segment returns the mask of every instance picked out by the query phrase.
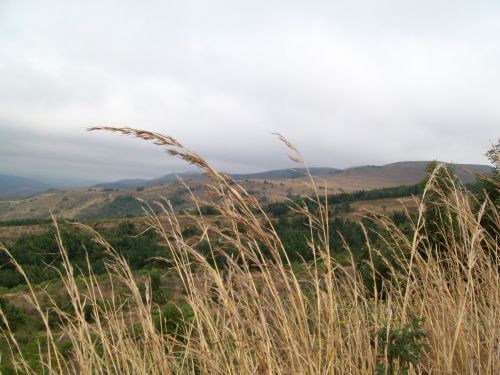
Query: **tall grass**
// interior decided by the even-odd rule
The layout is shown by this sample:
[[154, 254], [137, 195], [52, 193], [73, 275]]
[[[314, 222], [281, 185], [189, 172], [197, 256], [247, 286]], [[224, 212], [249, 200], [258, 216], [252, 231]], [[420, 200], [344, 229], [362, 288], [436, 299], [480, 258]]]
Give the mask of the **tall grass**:
[[[478, 202], [457, 184], [449, 194], [438, 194], [433, 203], [447, 208], [443, 228], [438, 254], [426, 218], [426, 194], [433, 193], [435, 176], [431, 177], [419, 202], [417, 215], [411, 215], [410, 236], [384, 216], [371, 216], [379, 228], [377, 241], [366, 240], [367, 261], [361, 264], [353, 259], [349, 266], [334, 262], [329, 242], [329, 211], [320, 189], [315, 188], [314, 205], [294, 206], [295, 211], [306, 218], [310, 229], [309, 251], [314, 260], [303, 264], [299, 273], [288, 260], [286, 251], [270, 220], [253, 197], [227, 176], [215, 170], [204, 159], [172, 138], [158, 134], [126, 128], [95, 128], [139, 137], [165, 147], [167, 152], [197, 166], [210, 180], [206, 198], [192, 196], [198, 211], [191, 214], [202, 234], [198, 240], [208, 242], [211, 256], [202, 256], [195, 248], [197, 244], [184, 238], [178, 218], [168, 201], [157, 202], [162, 212], [158, 217], [152, 208], [147, 208], [149, 224], [160, 236], [184, 290], [192, 315], [178, 331], [166, 331], [157, 323], [158, 314], [148, 292], [144, 297], [127, 263], [98, 233], [82, 225], [83, 230], [91, 231], [110, 257], [109, 273], [127, 287], [129, 296], [126, 301], [117, 297], [100, 304], [103, 292], [91, 271], [83, 287], [77, 284], [63, 244], [59, 237], [59, 247], [64, 269], [61, 278], [72, 304], [71, 312], [64, 311], [54, 302], [49, 312], [39, 304], [40, 292], [30, 285], [30, 300], [46, 327], [46, 340], [39, 354], [41, 366], [47, 374], [356, 374], [390, 373], [441, 374], [500, 374], [500, 292], [498, 238], [482, 228], [482, 215], [488, 213], [498, 228], [498, 208], [490, 201]], [[36, 373], [20, 350], [14, 334], [7, 327], [4, 332], [10, 344], [16, 368], [22, 373]], [[391, 334], [420, 321], [422, 338], [411, 337], [395, 342], [396, 349], [388, 344]], [[221, 223], [206, 219], [198, 208], [207, 205], [214, 207], [224, 218]], [[406, 344], [414, 351], [414, 360], [408, 362], [400, 352]], [[294, 146], [282, 139], [290, 147], [294, 161], [303, 162]], [[86, 306], [92, 306], [93, 322], [85, 318]], [[49, 320], [49, 314], [56, 314], [60, 323], [56, 328]], [[58, 342], [63, 338], [71, 344], [63, 351]], [[389, 271], [385, 276], [380, 275], [380, 263]], [[368, 278], [359, 271], [368, 269]]]

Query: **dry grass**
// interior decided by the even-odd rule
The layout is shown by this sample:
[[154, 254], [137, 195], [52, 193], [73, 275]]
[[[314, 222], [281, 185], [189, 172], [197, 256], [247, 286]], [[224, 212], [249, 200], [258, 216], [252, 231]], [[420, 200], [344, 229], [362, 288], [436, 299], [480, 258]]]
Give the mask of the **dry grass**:
[[[452, 233], [445, 233], [447, 253], [438, 258], [434, 256], [425, 219], [425, 204], [419, 203], [419, 215], [412, 223], [412, 236], [405, 235], [383, 215], [375, 217], [383, 237], [376, 243], [367, 242], [370, 258], [380, 255], [392, 270], [391, 276], [373, 290], [363, 283], [354, 263], [344, 268], [332, 261], [328, 239], [328, 208], [322, 202], [321, 194], [315, 187], [317, 208], [314, 213], [301, 206], [295, 209], [309, 220], [312, 234], [308, 250], [314, 255], [315, 262], [307, 264], [300, 276], [293, 272], [281, 241], [255, 199], [240, 186], [212, 168], [205, 160], [170, 137], [132, 129], [98, 128], [150, 140], [166, 148], [167, 152], [197, 166], [211, 180], [209, 203], [193, 196], [198, 206], [208, 204], [216, 208], [228, 221], [222, 228], [200, 214], [193, 217], [203, 234], [201, 239], [209, 241], [212, 253], [225, 257], [226, 265], [222, 270], [202, 256], [183, 238], [180, 222], [168, 202], [159, 203], [167, 222], [150, 213], [148, 224], [162, 236], [194, 315], [183, 332], [176, 334], [158, 330], [154, 321], [154, 306], [149, 299], [143, 300], [137, 284], [126, 262], [94, 231], [95, 237], [113, 257], [108, 269], [127, 286], [131, 297], [126, 304], [116, 298], [102, 308], [96, 303], [100, 298], [99, 284], [92, 276], [85, 287], [90, 293], [82, 294], [72, 277], [72, 267], [65, 255], [64, 243], [59, 243], [65, 271], [61, 276], [73, 304], [72, 313], [59, 312], [62, 325], [61, 332], [52, 329], [33, 289], [31, 302], [46, 324], [47, 345], [39, 350], [46, 373], [115, 374], [372, 374], [377, 362], [383, 363], [389, 360], [387, 351], [381, 351], [374, 333], [385, 324], [398, 327], [415, 317], [422, 319], [428, 343], [417, 366], [409, 368], [411, 374], [500, 374], [499, 321], [499, 278], [498, 237], [493, 238], [482, 228], [481, 219], [484, 212], [491, 212], [495, 223], [499, 224], [498, 209], [490, 202], [484, 202], [478, 214], [471, 196], [459, 187], [454, 187], [453, 193], [439, 198], [456, 224]], [[18, 350], [15, 337], [6, 329], [19, 372], [34, 373]], [[71, 356], [65, 357], [57, 345], [61, 337], [71, 340]], [[94, 306], [95, 323], [87, 323], [83, 314], [87, 304]], [[134, 311], [135, 331], [130, 328], [129, 311]], [[289, 144], [295, 160], [302, 161], [293, 146]], [[387, 254], [398, 255], [396, 263], [390, 262]], [[373, 262], [367, 262], [375, 277], [376, 269]], [[229, 254], [223, 249], [229, 246], [235, 250]], [[427, 189], [432, 189], [432, 178]]]
[[42, 233], [47, 231], [49, 227], [48, 225], [21, 225], [17, 226], [6, 226], [0, 227], [0, 242], [5, 244], [9, 244], [13, 243], [22, 236]]

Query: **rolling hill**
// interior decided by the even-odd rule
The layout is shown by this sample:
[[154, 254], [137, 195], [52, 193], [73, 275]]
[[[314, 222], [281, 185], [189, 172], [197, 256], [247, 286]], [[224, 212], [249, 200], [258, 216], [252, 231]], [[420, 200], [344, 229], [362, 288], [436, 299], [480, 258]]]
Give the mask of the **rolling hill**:
[[[426, 167], [429, 161], [406, 161], [377, 166], [365, 166], [350, 168], [342, 171], [332, 176], [320, 175], [327, 182], [329, 187], [340, 189], [347, 191], [376, 189], [376, 188], [415, 184], [421, 181], [426, 175]], [[475, 173], [480, 174], [489, 174], [493, 169], [489, 166], [485, 165], [463, 164], [455, 164], [455, 170], [458, 177], [463, 183], [472, 183], [475, 179]]]
[[[295, 179], [302, 178], [307, 176], [307, 172], [305, 168], [296, 168], [292, 169], [285, 169], [273, 170], [262, 172], [257, 173], [241, 174], [230, 174], [231, 177], [236, 180], [243, 180], [266, 179], [270, 180], [289, 179]], [[343, 170], [335, 168], [319, 167], [314, 167], [309, 169], [309, 171], [313, 176], [320, 175], [333, 175], [338, 173]]]
[[50, 186], [40, 181], [32, 179], [17, 176], [5, 175], [0, 175], [0, 198], [14, 198], [25, 197], [40, 192], [47, 190], [51, 187]]
[[[142, 187], [150, 187], [162, 185], [176, 181], [180, 178], [184, 180], [192, 180], [201, 181], [205, 179], [204, 175], [199, 173], [187, 172], [182, 173], [171, 173], [155, 179], [125, 179], [112, 182], [102, 183], [93, 186], [93, 187], [108, 188], [115, 188], [122, 189]], [[291, 179], [298, 179], [306, 176], [307, 174], [305, 168], [297, 168], [293, 169], [280, 169], [254, 173], [238, 174], [228, 174], [235, 180], [253, 180], [264, 179], [268, 180]], [[341, 172], [341, 169], [333, 168], [323, 168], [310, 168], [309, 172], [313, 175], [332, 175]]]
[[[206, 179], [202, 174], [188, 173], [170, 174], [153, 180], [137, 179], [123, 180], [90, 187], [48, 191], [23, 199], [0, 201], [0, 221], [34, 218], [48, 218], [50, 210], [59, 217], [67, 219], [104, 218], [142, 215], [143, 203], [134, 198], [150, 203], [163, 197], [168, 198], [177, 209], [189, 206], [190, 196], [183, 185], [176, 178], [181, 177], [195, 194], [202, 193]], [[327, 186], [327, 194], [365, 190], [416, 184], [425, 177], [426, 160], [415, 162], [401, 162], [378, 166], [364, 166], [340, 170], [332, 168], [312, 168], [311, 172], [319, 186]], [[309, 178], [305, 176], [305, 169], [288, 170], [284, 169], [251, 174], [232, 174], [233, 178], [250, 193], [262, 202], [274, 202], [312, 194]], [[474, 181], [474, 173], [486, 174], [491, 172], [491, 166], [461, 164], [456, 166], [457, 174], [464, 184]], [[35, 185], [43, 189], [44, 185]]]
[[102, 188], [113, 188], [122, 189], [144, 187], [148, 187], [159, 186], [177, 181], [179, 177], [184, 180], [203, 180], [204, 176], [200, 173], [184, 172], [182, 173], [171, 173], [158, 178], [150, 179], [125, 179], [112, 182], [102, 183], [94, 185], [93, 187]]

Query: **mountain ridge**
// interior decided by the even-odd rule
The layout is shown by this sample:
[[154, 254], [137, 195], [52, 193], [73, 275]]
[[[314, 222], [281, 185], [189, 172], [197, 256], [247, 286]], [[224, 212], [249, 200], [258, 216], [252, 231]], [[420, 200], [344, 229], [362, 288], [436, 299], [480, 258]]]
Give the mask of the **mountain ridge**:
[[[158, 186], [162, 184], [177, 181], [179, 177], [185, 180], [202, 180], [206, 178], [203, 174], [194, 172], [182, 172], [180, 173], [172, 173], [159, 177], [151, 179], [125, 179], [97, 184], [91, 187], [104, 188], [116, 188], [120, 189]], [[345, 173], [350, 174], [350, 173], [375, 169], [386, 168], [417, 169], [420, 173], [422, 179], [425, 175], [425, 168], [430, 161], [401, 161], [380, 165], [368, 165], [356, 166], [343, 169], [331, 167], [312, 167], [308, 169], [312, 176], [328, 176], [341, 175]], [[229, 173], [227, 174], [235, 180], [249, 180], [264, 179], [268, 180], [291, 179], [300, 179], [308, 176], [306, 168], [293, 168], [275, 169], [266, 171], [250, 173]], [[457, 166], [457, 173], [461, 179], [465, 179], [465, 182], [471, 182], [469, 178], [470, 174], [464, 173], [464, 170], [468, 170], [478, 173], [488, 174], [491, 170], [491, 166], [480, 164], [463, 164], [445, 163]]]
[[[105, 185], [94, 187], [67, 189], [53, 189], [18, 200], [0, 200], [0, 221], [16, 220], [30, 218], [48, 218], [50, 212], [64, 219], [103, 218], [124, 215], [137, 215], [143, 213], [141, 204], [136, 198], [153, 206], [155, 201], [164, 198], [169, 200], [176, 209], [190, 207], [190, 193], [203, 194], [206, 176], [189, 172], [187, 173], [171, 174], [154, 179], [134, 179], [124, 180], [128, 187], [110, 187]], [[325, 189], [324, 194], [332, 195], [340, 193], [418, 184], [426, 175], [427, 161], [418, 162], [400, 162], [379, 166], [365, 166], [352, 168], [341, 171], [324, 168], [310, 168], [317, 185]], [[236, 174], [232, 175], [244, 189], [261, 202], [278, 202], [287, 199], [309, 196], [314, 193], [304, 169], [286, 170], [276, 170], [253, 174]], [[475, 173], [486, 174], [492, 172], [492, 167], [484, 165], [466, 164], [458, 164], [455, 169], [459, 178], [464, 184], [475, 180]], [[182, 177], [190, 190], [176, 179]], [[464, 170], [469, 170], [474, 173], [468, 173]], [[271, 179], [278, 176], [282, 178]]]
[[0, 197], [4, 198], [17, 197], [24, 197], [45, 191], [51, 188], [51, 186], [45, 183], [38, 180], [24, 177], [4, 174], [0, 174]]
[[[425, 168], [430, 161], [401, 161], [382, 165], [369, 165], [357, 166], [344, 169], [329, 167], [313, 167], [309, 168], [310, 175], [324, 178], [328, 180], [338, 181], [337, 185], [347, 178], [351, 179], [356, 178], [365, 180], [371, 177], [379, 182], [386, 182], [389, 187], [398, 184], [412, 184], [416, 181], [425, 177]], [[149, 188], [169, 184], [176, 181], [180, 178], [186, 181], [202, 181], [207, 178], [202, 174], [195, 172], [181, 172], [177, 173], [170, 173], [153, 179], [139, 178], [131, 178], [85, 186], [92, 188], [132, 189], [141, 188]], [[21, 198], [47, 191], [52, 188], [62, 188], [62, 186], [51, 185], [35, 179], [4, 174], [0, 174], [0, 199], [8, 199]], [[295, 168], [277, 169], [252, 173], [229, 173], [228, 175], [237, 181], [254, 180], [299, 180], [308, 177], [305, 167]], [[492, 170], [491, 166], [479, 164], [454, 164], [456, 168], [457, 175], [464, 183], [473, 182], [474, 175], [465, 171], [470, 171], [474, 173], [488, 174]], [[67, 185], [63, 188], [72, 188]]]

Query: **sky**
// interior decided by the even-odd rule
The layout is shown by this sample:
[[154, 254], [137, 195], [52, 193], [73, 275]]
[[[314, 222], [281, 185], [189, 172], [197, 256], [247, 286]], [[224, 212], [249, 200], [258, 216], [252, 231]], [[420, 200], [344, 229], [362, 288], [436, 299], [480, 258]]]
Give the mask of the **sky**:
[[419, 0], [281, 1], [277, 0], [229, 1], [154, 0], [134, 1], [0, 0], [0, 173], [45, 178], [107, 181], [131, 177], [151, 178], [190, 169], [185, 164], [163, 153], [158, 146], [114, 134], [84, 131], [92, 125], [126, 126], [160, 132], [172, 136], [196, 151], [216, 167], [227, 172], [252, 172], [294, 166], [287, 158], [287, 149], [271, 133], [280, 132], [299, 148], [309, 165], [342, 168], [366, 164], [377, 165], [406, 160], [440, 160], [461, 163], [487, 163], [484, 153], [500, 135], [500, 0]]

